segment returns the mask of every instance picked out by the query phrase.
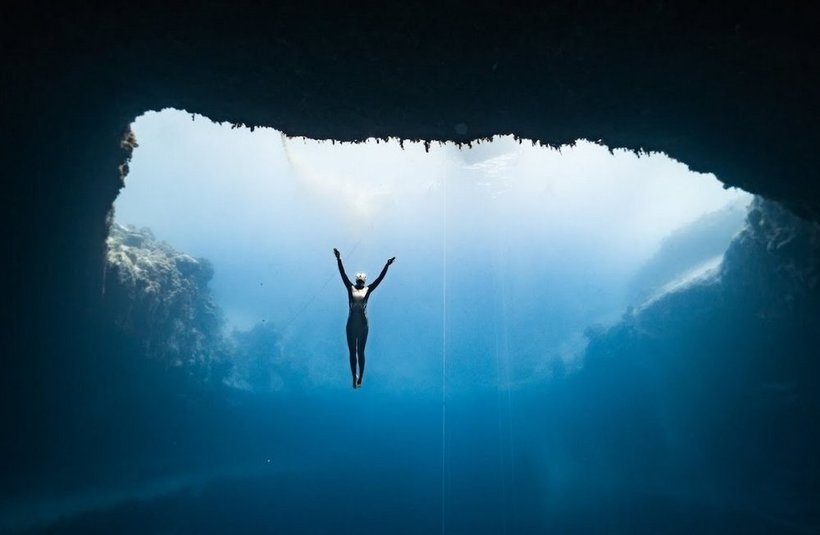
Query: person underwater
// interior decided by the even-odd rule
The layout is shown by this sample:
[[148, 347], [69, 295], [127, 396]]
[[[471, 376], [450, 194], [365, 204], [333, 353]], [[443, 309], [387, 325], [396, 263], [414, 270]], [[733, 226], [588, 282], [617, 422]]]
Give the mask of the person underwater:
[[349, 359], [354, 389], [361, 388], [365, 364], [365, 348], [369, 330], [366, 309], [369, 298], [382, 281], [387, 273], [389, 267], [395, 260], [395, 256], [388, 259], [382, 271], [372, 284], [366, 286], [366, 273], [356, 273], [355, 284], [351, 282], [345, 272], [339, 249], [333, 248], [334, 254], [337, 260], [339, 272], [348, 294], [349, 314], [346, 327], [346, 333], [349, 352]]

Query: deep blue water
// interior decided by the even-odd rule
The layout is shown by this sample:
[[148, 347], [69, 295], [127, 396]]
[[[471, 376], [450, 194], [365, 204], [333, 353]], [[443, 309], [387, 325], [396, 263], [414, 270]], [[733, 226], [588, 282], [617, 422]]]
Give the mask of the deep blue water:
[[[403, 399], [360, 391], [354, 396], [294, 396], [250, 401], [219, 415], [199, 406], [191, 409], [202, 427], [187, 429], [182, 442], [121, 448], [119, 462], [108, 461], [103, 486], [37, 506], [51, 532], [195, 533], [250, 532], [325, 533], [457, 533], [600, 532], [637, 533], [741, 530], [745, 532], [796, 532], [774, 496], [758, 495], [759, 489], [738, 489], [719, 472], [675, 454], [659, 431], [651, 399], [611, 399], [611, 393], [601, 392], [602, 401], [615, 407], [569, 405], [562, 408], [547, 405], [561, 400], [561, 395], [544, 395], [544, 387], [515, 393], [454, 394], [447, 399], [444, 435], [440, 400], [411, 396]], [[123, 477], [122, 471], [139, 472], [111, 487], [111, 478]], [[622, 411], [638, 412], [620, 420]], [[155, 455], [145, 459], [144, 452], [153, 450]], [[599, 427], [590, 436], [589, 424]]]
[[[163, 175], [134, 205], [119, 204], [118, 215], [132, 214], [141, 202], [156, 202], [142, 221], [180, 252], [209, 257], [215, 273], [205, 292], [212, 293], [224, 319], [213, 336], [235, 346], [227, 360], [181, 364], [146, 355], [141, 340], [150, 333], [125, 334], [114, 324], [78, 344], [62, 390], [42, 394], [44, 411], [31, 427], [45, 430], [29, 456], [35, 461], [9, 475], [0, 504], [0, 531], [82, 533], [818, 533], [818, 362], [817, 229], [770, 204], [755, 201], [747, 222], [748, 196], [703, 209], [699, 195], [650, 182], [645, 187], [687, 199], [695, 213], [670, 223], [677, 202], [650, 199], [641, 188], [616, 199], [596, 198], [596, 189], [574, 192], [577, 210], [556, 197], [563, 182], [514, 181], [512, 170], [562, 174], [561, 164], [547, 172], [510, 144], [462, 154], [441, 149], [432, 165], [449, 165], [455, 175], [412, 191], [370, 176], [368, 184], [378, 201], [353, 195], [311, 177], [310, 158], [294, 149], [275, 164], [302, 173], [271, 196], [225, 198], [226, 190], [189, 192], [189, 212], [168, 203], [182, 193], [159, 191], [160, 183], [176, 184]], [[330, 250], [341, 247], [349, 275], [366, 268], [372, 281], [389, 255], [399, 258], [369, 304], [371, 327], [363, 389], [351, 389], [344, 335], [347, 300]], [[624, 157], [609, 162], [629, 174], [645, 164], [651, 177], [679, 166]], [[585, 181], [600, 150], [588, 147], [575, 181]], [[248, 154], [219, 164], [238, 173], [253, 158]], [[163, 306], [149, 299], [129, 313], [160, 313]], [[165, 160], [162, 172], [184, 174], [183, 162]], [[207, 150], [182, 159], [207, 168]], [[166, 323], [194, 324], [186, 308]], [[367, 175], [367, 163], [352, 156], [347, 164]], [[420, 158], [413, 148], [401, 157]]]

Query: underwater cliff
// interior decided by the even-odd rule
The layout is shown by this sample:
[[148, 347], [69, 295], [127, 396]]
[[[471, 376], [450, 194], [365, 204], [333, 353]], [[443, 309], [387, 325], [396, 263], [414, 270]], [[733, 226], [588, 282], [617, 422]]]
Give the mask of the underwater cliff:
[[221, 333], [222, 323], [221, 314], [208, 289], [208, 282], [213, 278], [213, 267], [208, 260], [194, 257], [177, 251], [169, 244], [155, 239], [150, 229], [138, 229], [113, 223], [107, 241], [104, 295], [104, 301], [113, 323], [126, 334], [142, 343], [147, 356], [162, 361], [169, 366], [201, 369], [225, 359]]
[[208, 287], [215, 271], [210, 261], [180, 252], [166, 242], [157, 240], [149, 228], [140, 229], [113, 223], [107, 244], [104, 303], [114, 328], [139, 346], [144, 356], [171, 368], [177, 368], [191, 379], [217, 388], [221, 386], [257, 392], [266, 392], [283, 389], [285, 384], [282, 374], [288, 374], [288, 385], [299, 384], [295, 373], [282, 354], [279, 334], [273, 325], [261, 322], [247, 329], [227, 331], [221, 310]]
[[556, 430], [564, 457], [570, 447], [574, 455], [586, 458], [581, 473], [588, 473], [591, 487], [629, 489], [637, 495], [622, 500], [635, 506], [647, 498], [659, 505], [663, 514], [685, 518], [679, 529], [722, 531], [741, 527], [756, 532], [798, 532], [818, 528], [814, 498], [819, 497], [816, 424], [820, 399], [820, 364], [817, 357], [820, 344], [820, 229], [816, 223], [805, 222], [774, 203], [756, 199], [750, 208], [745, 228], [734, 238], [719, 266], [626, 313], [621, 321], [605, 331], [591, 331], [582, 369], [553, 386], [543, 426]]

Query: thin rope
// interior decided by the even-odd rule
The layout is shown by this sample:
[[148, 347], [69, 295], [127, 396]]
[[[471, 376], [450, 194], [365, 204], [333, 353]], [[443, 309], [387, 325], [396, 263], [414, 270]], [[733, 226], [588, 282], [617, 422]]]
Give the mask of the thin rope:
[[[498, 436], [503, 437], [505, 429], [504, 416], [500, 408], [503, 403], [503, 396], [502, 385], [505, 381], [504, 367], [501, 362], [503, 350], [503, 334], [495, 330], [495, 356], [496, 370], [498, 414]], [[501, 480], [501, 486], [503, 529], [502, 533], [507, 534], [507, 517], [506, 513], [509, 501], [507, 481], [507, 461], [504, 443], [499, 446], [499, 468]], [[496, 295], [500, 296], [496, 308], [496, 312], [501, 311], [496, 325], [503, 325], [506, 320], [504, 313], [505, 297], [503, 293], [503, 283], [500, 279], [500, 268], [496, 259], [493, 271], [495, 284], [493, 289]]]
[[[506, 429], [508, 465], [509, 478], [506, 482], [510, 493], [505, 501], [505, 508], [509, 505], [514, 519], [516, 506], [515, 501], [512, 497], [512, 489], [515, 489], [515, 447], [513, 435], [511, 386], [512, 382], [512, 369], [510, 361], [509, 348], [508, 303], [506, 298], [508, 281], [504, 277], [500, 277], [499, 283], [501, 298], [501, 351], [503, 363], [503, 380], [505, 384], [506, 404]], [[505, 533], [506, 529], [506, 513], [505, 515]], [[507, 479], [505, 473], [503, 478]]]
[[[295, 321], [303, 313], [309, 308], [320, 294], [322, 294], [329, 283], [333, 278], [339, 275], [335, 273], [331, 273], [326, 279], [319, 289], [314, 293], [280, 330], [284, 334], [287, 330]], [[369, 233], [369, 231], [362, 234], [356, 243], [350, 249], [345, 252], [345, 257], [352, 255], [357, 249], [364, 239]], [[370, 229], [373, 225], [373, 222], [371, 221]]]
[[[320, 294], [324, 292], [325, 289], [336, 274], [332, 272], [325, 280], [318, 290], [311, 295], [290, 319], [281, 329], [281, 333], [284, 335], [289, 327], [309, 308]], [[284, 133], [280, 132], [280, 139], [284, 153], [288, 163], [295, 172], [300, 175], [306, 175], [306, 170], [302, 169], [291, 153], [288, 147], [288, 138]], [[357, 249], [367, 235], [369, 235], [375, 223], [375, 219], [371, 219], [370, 223], [366, 231], [363, 232], [352, 248], [345, 252], [345, 257], [352, 255]]]
[[[515, 445], [513, 433], [513, 426], [512, 417], [514, 413], [512, 409], [512, 402], [511, 387], [513, 379], [512, 376], [512, 368], [510, 360], [509, 340], [508, 309], [508, 304], [506, 298], [506, 291], [504, 291], [504, 306], [503, 343], [503, 352], [505, 369], [506, 391], [506, 407], [507, 431], [509, 462], [509, 474], [508, 487], [511, 491], [516, 488], [515, 465]], [[516, 501], [510, 495], [508, 503], [511, 510], [512, 518], [515, 518], [516, 510]], [[502, 287], [506, 289], [507, 281], [502, 279]]]
[[442, 535], [446, 534], [446, 334], [447, 330], [446, 323], [447, 318], [446, 313], [446, 290], [447, 282], [446, 273], [447, 269], [446, 258], [447, 236], [447, 209], [446, 178], [443, 178], [443, 202], [444, 208], [443, 212], [442, 269], [442, 437], [441, 490], [441, 531]]

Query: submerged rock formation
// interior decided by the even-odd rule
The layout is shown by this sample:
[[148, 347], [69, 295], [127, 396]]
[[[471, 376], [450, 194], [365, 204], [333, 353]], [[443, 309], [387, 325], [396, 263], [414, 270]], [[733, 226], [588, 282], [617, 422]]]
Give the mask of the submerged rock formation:
[[243, 390], [259, 392], [281, 391], [285, 388], [286, 384], [293, 381], [295, 375], [283, 351], [280, 337], [277, 331], [272, 325], [265, 323], [260, 323], [246, 331], [234, 330], [230, 336], [231, 358], [231, 369], [223, 381], [227, 386]]
[[279, 391], [290, 382], [294, 373], [283, 354], [278, 331], [272, 325], [261, 323], [246, 331], [238, 330], [226, 334], [221, 310], [212, 297], [208, 285], [215, 271], [207, 259], [193, 257], [177, 250], [168, 243], [156, 239], [150, 229], [113, 223], [107, 245], [104, 303], [110, 320], [117, 330], [135, 342], [141, 354], [170, 368], [179, 368], [195, 379], [242, 390], [258, 392]]
[[112, 320], [123, 332], [139, 341], [147, 355], [173, 367], [188, 367], [209, 375], [213, 364], [225, 360], [225, 350], [221, 335], [222, 321], [221, 314], [208, 289], [208, 283], [213, 276], [213, 269], [209, 261], [179, 252], [165, 242], [157, 241], [150, 230], [123, 226], [113, 223], [108, 241], [104, 301]]
[[[556, 387], [548, 403], [561, 409], [549, 413], [550, 425], [561, 428], [561, 441], [575, 452], [586, 451], [593, 457], [589, 469], [609, 472], [598, 476], [630, 481], [641, 492], [680, 494], [681, 499], [698, 501], [700, 507], [727, 507], [758, 516], [771, 527], [812, 523], [815, 499], [820, 495], [816, 449], [818, 441], [817, 416], [820, 405], [820, 361], [816, 358], [820, 340], [820, 226], [800, 219], [775, 203], [756, 199], [750, 209], [746, 225], [729, 246], [720, 267], [628, 312], [619, 323], [604, 332], [590, 333], [583, 368]], [[565, 414], [585, 413], [584, 421], [568, 421]]]

